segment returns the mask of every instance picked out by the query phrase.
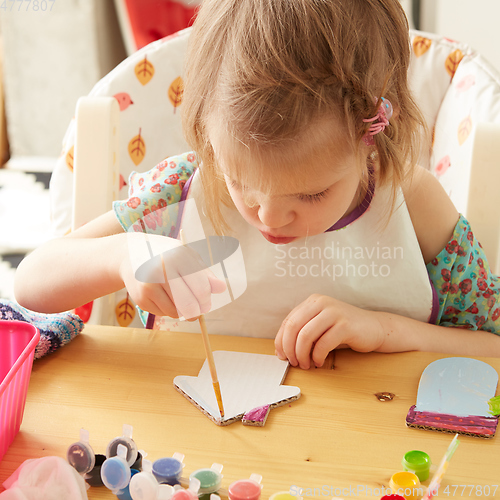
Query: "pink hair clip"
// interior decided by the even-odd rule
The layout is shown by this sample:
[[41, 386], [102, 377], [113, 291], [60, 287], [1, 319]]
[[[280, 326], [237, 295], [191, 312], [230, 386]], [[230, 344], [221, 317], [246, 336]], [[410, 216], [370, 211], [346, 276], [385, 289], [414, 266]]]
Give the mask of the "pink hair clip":
[[374, 145], [374, 141], [373, 136], [384, 130], [387, 125], [389, 125], [389, 120], [393, 114], [393, 107], [391, 103], [387, 98], [381, 97], [382, 103], [379, 107], [377, 114], [373, 117], [368, 119], [363, 119], [363, 122], [368, 123], [372, 122], [363, 138], [364, 141], [367, 146], [371, 146]]

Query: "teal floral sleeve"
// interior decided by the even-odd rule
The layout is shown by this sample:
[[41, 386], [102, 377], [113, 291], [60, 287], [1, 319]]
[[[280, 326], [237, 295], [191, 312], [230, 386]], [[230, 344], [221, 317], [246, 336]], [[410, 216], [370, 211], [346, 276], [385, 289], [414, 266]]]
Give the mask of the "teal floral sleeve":
[[171, 237], [175, 235], [177, 218], [175, 209], [163, 210], [167, 206], [173, 206], [181, 200], [183, 187], [198, 166], [198, 162], [195, 153], [191, 152], [167, 158], [149, 171], [144, 173], [132, 172], [129, 178], [129, 199], [122, 201], [113, 202], [113, 208], [117, 218], [125, 231], [133, 230], [139, 232], [153, 233]]
[[[113, 202], [113, 207], [116, 217], [125, 231], [129, 230], [172, 237], [176, 235], [178, 204], [181, 200], [183, 188], [198, 166], [198, 161], [193, 151], [181, 155], [170, 157], [161, 162], [148, 172], [142, 173], [132, 172], [129, 178], [129, 198], [126, 200]], [[148, 313], [136, 306], [139, 316], [145, 327], [147, 323]], [[164, 209], [168, 206], [168, 210]]]
[[480, 244], [474, 236], [467, 220], [461, 214], [452, 238], [438, 256], [427, 265], [429, 275], [437, 293], [439, 304], [439, 309], [436, 324], [443, 326], [452, 326], [474, 330], [485, 330], [493, 333], [500, 334], [500, 279], [491, 272], [483, 250]]

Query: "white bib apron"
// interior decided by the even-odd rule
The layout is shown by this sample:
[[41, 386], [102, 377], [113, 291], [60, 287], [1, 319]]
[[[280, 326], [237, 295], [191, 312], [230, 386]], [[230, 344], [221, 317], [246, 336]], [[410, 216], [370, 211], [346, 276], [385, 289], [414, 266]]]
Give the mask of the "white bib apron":
[[[433, 300], [432, 287], [407, 208], [400, 190], [392, 216], [387, 220], [388, 190], [376, 189], [368, 209], [352, 222], [343, 228], [295, 241], [285, 245], [276, 245], [267, 241], [257, 229], [247, 223], [236, 209], [223, 208], [223, 213], [232, 231], [230, 235], [239, 241], [244, 265], [240, 263], [228, 271], [230, 288], [240, 297], [219, 308], [216, 301], [223, 298], [213, 294], [213, 308], [205, 317], [209, 333], [267, 338], [274, 338], [283, 320], [293, 308], [315, 293], [330, 296], [358, 307], [376, 311], [388, 311], [425, 322], [431, 317]], [[207, 237], [215, 234], [209, 219], [202, 213], [203, 195], [199, 172], [195, 172], [180, 222], [186, 243], [199, 241], [202, 233]], [[162, 317], [162, 329], [199, 332], [198, 322], [190, 322]], [[195, 200], [197, 204], [190, 204], [188, 200]], [[217, 270], [218, 277], [224, 276]]]

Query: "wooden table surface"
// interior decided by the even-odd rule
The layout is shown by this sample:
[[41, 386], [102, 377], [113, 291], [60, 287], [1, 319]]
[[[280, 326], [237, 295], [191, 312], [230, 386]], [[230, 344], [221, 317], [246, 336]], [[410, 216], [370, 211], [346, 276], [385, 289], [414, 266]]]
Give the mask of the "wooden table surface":
[[[65, 457], [68, 446], [79, 439], [79, 431], [82, 427], [90, 431], [90, 443], [96, 453], [104, 453], [108, 442], [121, 434], [123, 424], [133, 425], [133, 439], [152, 461], [179, 451], [185, 455], [183, 476], [216, 462], [224, 464], [222, 488], [226, 489], [231, 482], [257, 473], [263, 476], [262, 499], [293, 486], [304, 488], [303, 497], [330, 498], [334, 497], [379, 498], [388, 491], [390, 475], [402, 469], [401, 460], [406, 451], [417, 449], [427, 452], [437, 465], [453, 437], [449, 434], [406, 428], [405, 417], [411, 405], [415, 404], [418, 384], [422, 372], [430, 362], [446, 356], [431, 353], [363, 354], [345, 350], [335, 353], [333, 369], [313, 369], [306, 371], [291, 367], [283, 383], [300, 387], [302, 395], [299, 400], [272, 410], [264, 428], [244, 426], [240, 422], [224, 427], [218, 427], [174, 389], [172, 379], [178, 375], [197, 375], [204, 361], [201, 335], [94, 326], [87, 326], [82, 333], [68, 345], [43, 359], [35, 361], [21, 430], [0, 464], [0, 485], [26, 459], [53, 455]], [[495, 485], [500, 484], [500, 449], [498, 435], [490, 440], [462, 437], [444, 480], [438, 498], [479, 497], [500, 497]], [[274, 354], [274, 343], [270, 340], [210, 335], [212, 349]], [[116, 498], [108, 489], [92, 487], [87, 491], [90, 499]], [[392, 401], [380, 402], [374, 394], [388, 391], [396, 395]], [[500, 359], [482, 358], [499, 372]]]

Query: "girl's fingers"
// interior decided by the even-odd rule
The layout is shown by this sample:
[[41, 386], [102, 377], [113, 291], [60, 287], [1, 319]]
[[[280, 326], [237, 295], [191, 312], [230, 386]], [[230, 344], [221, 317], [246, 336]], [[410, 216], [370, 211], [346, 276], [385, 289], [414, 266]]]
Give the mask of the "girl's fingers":
[[274, 341], [275, 347], [275, 353], [278, 358], [282, 360], [286, 360], [287, 359], [283, 351], [282, 346], [283, 327], [283, 323], [279, 329]]
[[[191, 300], [197, 302], [197, 308], [201, 314], [209, 312], [211, 308], [211, 295], [212, 291], [210, 282], [207, 275], [204, 271], [200, 271], [200, 272], [184, 276], [183, 279], [191, 295], [186, 297], [186, 300]], [[186, 310], [190, 310], [190, 307], [196, 308], [194, 304], [193, 306], [186, 306]], [[185, 316], [187, 319], [195, 316]]]
[[303, 307], [303, 303], [295, 307], [286, 317], [281, 324], [275, 339], [275, 352], [279, 359], [283, 360], [287, 360], [294, 366], [298, 365], [295, 355], [295, 340], [299, 330], [294, 327], [296, 313]]
[[[316, 301], [307, 300], [292, 311], [283, 322], [282, 327], [282, 351], [293, 367], [299, 364], [303, 367], [296, 355], [300, 355], [300, 359], [304, 364], [304, 356], [302, 352], [298, 352], [298, 347], [297, 342], [299, 335], [308, 323], [319, 314], [320, 309]], [[310, 330], [306, 329], [304, 333], [305, 337], [304, 343], [309, 342], [309, 339], [314, 338], [314, 333]], [[314, 340], [310, 340], [311, 345]], [[310, 352], [309, 346], [308, 357]]]
[[335, 349], [348, 347], [348, 345], [342, 343], [343, 341], [342, 332], [345, 331], [339, 324], [330, 322], [330, 324], [318, 339], [312, 348], [312, 352], [310, 352], [310, 357], [316, 367], [321, 367], [330, 352]]
[[[190, 315], [181, 314], [187, 319], [191, 318], [195, 319], [200, 315], [194, 313], [199, 310], [201, 315], [207, 313], [211, 310], [211, 297], [212, 293], [222, 293], [226, 288], [226, 284], [215, 276], [211, 271], [203, 270], [180, 277], [186, 285], [187, 289], [180, 284], [177, 284], [172, 292], [174, 303], [178, 310], [185, 312]], [[176, 297], [177, 292], [181, 295]]]
[[176, 308], [179, 315], [187, 319], [195, 319], [201, 314], [209, 312], [211, 308], [211, 294], [223, 292], [226, 287], [225, 283], [220, 280], [209, 270], [208, 270], [198, 254], [187, 247], [181, 247], [172, 251], [169, 259], [164, 259], [164, 271], [166, 278], [165, 290]]
[[201, 313], [200, 305], [197, 298], [193, 294], [190, 288], [183, 277], [179, 276], [179, 277], [170, 279], [169, 277], [170, 298], [174, 305], [179, 315], [187, 319], [198, 317]]
[[295, 348], [296, 338], [300, 329], [302, 325], [298, 325], [294, 316], [295, 315], [289, 315], [283, 322], [281, 327], [283, 332], [281, 342], [281, 351], [283, 354], [284, 358], [288, 360], [292, 366], [297, 366], [298, 362], [295, 353]]
[[296, 357], [300, 367], [304, 369], [309, 369], [313, 352], [317, 354], [312, 358], [315, 366], [321, 366], [328, 353], [331, 349], [327, 350], [322, 359], [321, 357], [325, 349], [326, 338], [324, 339], [325, 335], [331, 328], [334, 323], [334, 319], [331, 315], [331, 311], [327, 312], [322, 309], [318, 314], [307, 322], [298, 333], [295, 348]]
[[138, 305], [142, 309], [158, 316], [167, 316], [176, 318], [178, 315], [176, 309], [168, 297], [165, 293], [157, 293], [155, 296], [155, 300], [149, 299], [147, 298]]
[[181, 246], [170, 250], [162, 255], [162, 259], [157, 259], [157, 267], [151, 270], [151, 279], [145, 280], [137, 290], [136, 301], [140, 307], [154, 314], [175, 317], [181, 316], [188, 320], [195, 320], [202, 314], [211, 311], [211, 293], [222, 293], [226, 288], [225, 282], [217, 278], [205, 265], [197, 253], [186, 247]]
[[217, 294], [225, 291], [227, 287], [226, 286], [226, 282], [219, 279], [212, 271], [208, 270], [207, 275], [211, 288], [211, 293]]

